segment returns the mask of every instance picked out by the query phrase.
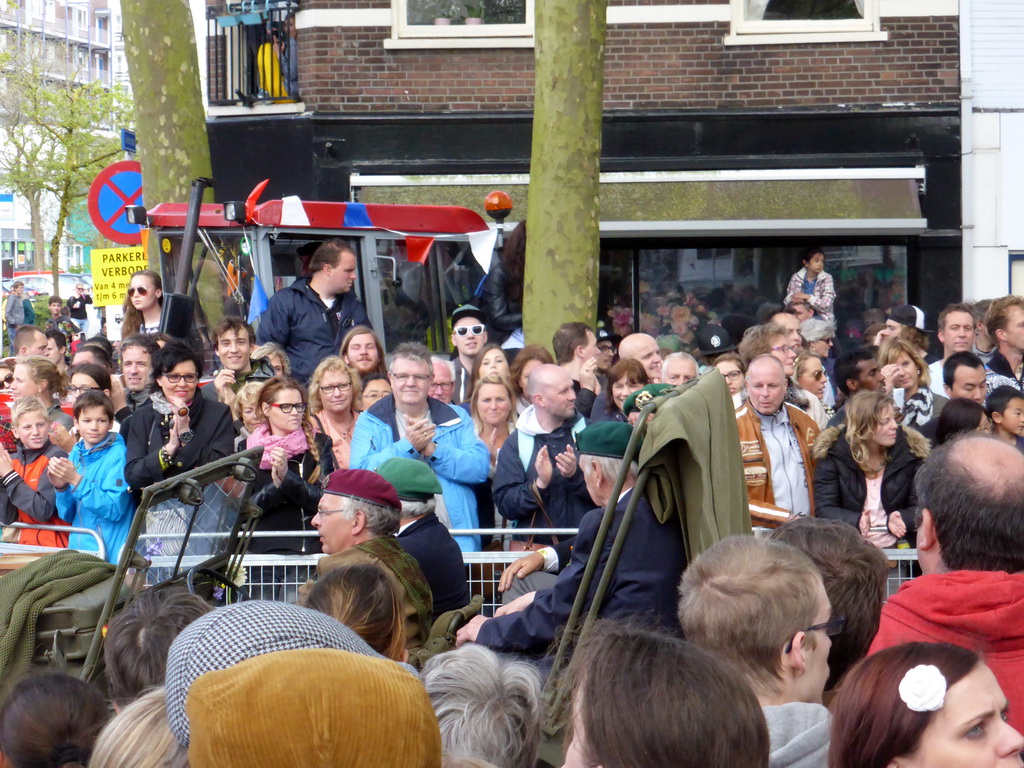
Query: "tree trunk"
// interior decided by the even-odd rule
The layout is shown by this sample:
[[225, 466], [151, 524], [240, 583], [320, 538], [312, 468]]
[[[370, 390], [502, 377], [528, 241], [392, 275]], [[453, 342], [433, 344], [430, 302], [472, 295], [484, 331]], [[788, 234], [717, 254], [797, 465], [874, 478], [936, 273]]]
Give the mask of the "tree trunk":
[[59, 276], [60, 272], [59, 258], [60, 254], [60, 247], [70, 210], [72, 196], [70, 190], [65, 188], [59, 198], [59, 207], [54, 234], [50, 241], [49, 252], [49, 267], [52, 275], [54, 296], [60, 296]]
[[603, 83], [603, 63], [607, 0], [543, 0], [535, 5], [535, 97], [527, 221], [528, 227], [524, 289], [524, 330], [527, 342], [550, 347], [553, 333], [562, 322], [579, 321], [595, 326], [599, 251], [599, 211], [598, 207]]
[[[142, 166], [145, 205], [150, 208], [161, 202], [187, 202], [191, 179], [212, 174], [193, 22], [186, 0], [133, 0], [122, 5], [126, 59], [134, 97], [139, 160]], [[158, 252], [151, 249], [151, 263]]]
[[41, 192], [36, 192], [26, 198], [29, 206], [30, 218], [30, 224], [34, 246], [33, 255], [33, 260], [36, 271], [44, 271], [46, 262], [46, 247], [42, 221], [42, 211]]

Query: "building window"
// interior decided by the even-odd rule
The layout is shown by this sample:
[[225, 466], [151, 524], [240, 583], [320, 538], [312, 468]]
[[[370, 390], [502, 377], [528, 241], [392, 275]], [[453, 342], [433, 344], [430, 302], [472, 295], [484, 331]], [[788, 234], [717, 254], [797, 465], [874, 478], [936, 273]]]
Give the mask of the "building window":
[[758, 38], [770, 41], [770, 37], [779, 37], [778, 42], [790, 42], [792, 38], [826, 35], [877, 35], [881, 33], [878, 4], [880, 0], [731, 0], [732, 14], [732, 43], [744, 37], [746, 42], [758, 42]]
[[394, 34], [396, 38], [488, 38], [533, 37], [534, 0], [393, 0]]

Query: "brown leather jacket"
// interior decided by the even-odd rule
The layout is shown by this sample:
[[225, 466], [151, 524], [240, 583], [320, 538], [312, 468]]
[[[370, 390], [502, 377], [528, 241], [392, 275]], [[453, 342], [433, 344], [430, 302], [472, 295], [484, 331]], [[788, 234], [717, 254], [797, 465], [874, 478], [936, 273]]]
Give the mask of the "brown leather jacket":
[[[764, 527], [778, 527], [790, 517], [790, 511], [776, 505], [771, 480], [771, 466], [761, 429], [761, 420], [748, 402], [735, 411], [752, 525]], [[819, 433], [819, 427], [809, 415], [792, 405], [785, 404], [790, 422], [794, 430], [800, 449], [806, 477], [811, 510], [814, 510], [813, 485], [815, 462], [810, 453], [810, 449]]]

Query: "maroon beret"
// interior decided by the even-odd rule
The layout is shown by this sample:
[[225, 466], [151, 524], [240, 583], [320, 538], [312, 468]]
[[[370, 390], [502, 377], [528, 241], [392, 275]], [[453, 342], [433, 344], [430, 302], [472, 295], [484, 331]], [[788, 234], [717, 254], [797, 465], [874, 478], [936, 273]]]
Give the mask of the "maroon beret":
[[377, 505], [401, 510], [401, 502], [393, 485], [375, 472], [361, 469], [345, 469], [335, 471], [329, 477], [323, 492], [361, 500]]

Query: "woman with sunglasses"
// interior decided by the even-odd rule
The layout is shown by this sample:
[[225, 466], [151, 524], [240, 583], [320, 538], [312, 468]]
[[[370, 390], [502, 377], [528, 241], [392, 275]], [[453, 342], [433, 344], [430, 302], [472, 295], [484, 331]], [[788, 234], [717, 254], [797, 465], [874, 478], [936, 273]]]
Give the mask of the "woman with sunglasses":
[[816, 355], [810, 352], [803, 352], [798, 356], [794, 366], [794, 375], [791, 380], [796, 386], [809, 393], [818, 399], [828, 418], [831, 419], [835, 411], [826, 404], [824, 398], [827, 382], [827, 377], [822, 360]]
[[159, 274], [151, 269], [136, 271], [131, 279], [124, 305], [124, 318], [122, 326], [122, 339], [140, 333], [149, 334], [158, 332], [162, 306], [162, 282]]
[[149, 485], [231, 454], [233, 450], [234, 436], [231, 411], [226, 405], [202, 396], [197, 390], [203, 364], [201, 355], [183, 341], [174, 339], [156, 352], [152, 359], [152, 374], [156, 387], [148, 401], [137, 408], [127, 425], [127, 455], [126, 478], [133, 490], [137, 493]]
[[61, 400], [65, 395], [67, 387], [67, 378], [47, 358], [40, 356], [17, 357], [10, 387], [15, 400], [28, 397], [36, 397], [46, 405], [51, 422], [62, 425], [66, 430], [72, 428], [75, 421], [67, 414], [61, 409]]
[[854, 394], [845, 405], [845, 425], [827, 429], [820, 434], [811, 450], [816, 463], [814, 485], [815, 516], [840, 520], [856, 527], [868, 542], [880, 548], [888, 548], [905, 538], [914, 546], [915, 518], [918, 502], [914, 486], [916, 472], [930, 452], [929, 442], [915, 430], [902, 428], [896, 421], [897, 411], [893, 400], [883, 392], [862, 391]]
[[361, 384], [359, 374], [338, 356], [332, 356], [322, 360], [315, 370], [310, 380], [309, 402], [312, 418], [321, 431], [331, 438], [336, 469], [349, 469], [349, 462], [352, 434], [361, 409]]
[[[257, 530], [274, 531], [313, 530], [307, 523], [316, 512], [323, 492], [319, 480], [336, 470], [331, 438], [323, 433], [315, 433], [308, 415], [306, 392], [299, 382], [290, 378], [274, 378], [264, 384], [257, 399], [257, 407], [264, 418], [247, 440], [247, 448], [264, 447], [264, 452], [253, 485], [253, 502], [264, 512], [257, 525]], [[250, 545], [249, 552], [292, 554], [321, 552], [320, 543], [314, 538], [255, 538]]]

